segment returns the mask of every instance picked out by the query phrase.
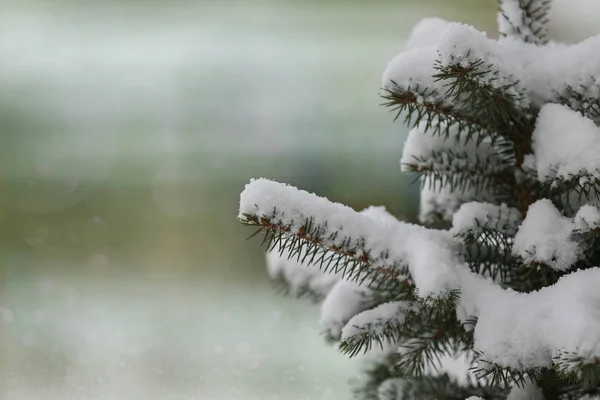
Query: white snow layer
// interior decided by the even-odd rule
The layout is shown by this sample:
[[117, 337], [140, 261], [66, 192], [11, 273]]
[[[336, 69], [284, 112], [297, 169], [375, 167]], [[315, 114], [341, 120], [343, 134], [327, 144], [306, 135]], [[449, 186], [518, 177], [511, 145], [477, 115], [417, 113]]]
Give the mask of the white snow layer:
[[587, 231], [600, 228], [600, 210], [596, 207], [588, 204], [582, 206], [577, 213], [574, 219], [575, 226], [577, 230], [582, 231]]
[[[490, 39], [483, 33], [470, 26], [458, 23], [449, 23], [441, 34], [434, 33], [430, 36], [417, 34], [417, 38], [423, 37], [424, 46], [416, 47], [414, 43], [409, 42], [409, 49], [399, 54], [389, 62], [383, 74], [382, 81], [382, 87], [392, 89], [395, 85], [405, 90], [409, 89], [413, 90], [417, 86], [423, 89], [429, 89], [430, 98], [418, 98], [419, 103], [441, 101], [442, 103], [449, 97], [443, 95], [446, 90], [445, 82], [432, 77], [438, 72], [434, 67], [436, 62], [440, 62], [441, 66], [456, 65], [467, 67], [470, 63], [480, 60], [484, 60], [486, 64], [482, 68], [492, 67], [494, 72], [473, 76], [480, 84], [489, 85], [495, 88], [502, 88], [505, 93], [514, 96], [517, 106], [528, 107], [529, 103], [525, 81], [524, 65], [529, 60], [526, 56], [516, 57], [525, 53], [522, 48], [512, 45], [503, 47], [499, 41]], [[442, 23], [437, 22], [436, 26], [441, 29]], [[413, 42], [420, 43], [416, 38]]]
[[559, 350], [570, 351], [587, 358], [600, 355], [600, 310], [597, 305], [600, 304], [600, 293], [597, 289], [600, 284], [600, 268], [585, 269], [563, 276], [555, 285], [530, 293], [519, 293], [507, 290], [503, 290], [487, 281], [483, 285], [481, 280], [470, 286], [464, 285], [461, 301], [466, 308], [473, 307], [478, 320], [475, 329], [475, 338], [474, 349], [483, 353], [482, 359], [502, 365], [520, 369], [549, 366], [552, 364], [552, 358]]
[[531, 205], [528, 210], [527, 215], [516, 235], [512, 251], [514, 255], [518, 255], [527, 263], [536, 262], [546, 264], [557, 270], [566, 270], [580, 258], [581, 251], [577, 242], [571, 238], [575, 225], [572, 220], [562, 215], [550, 200], [542, 199]]
[[[557, 179], [570, 179], [578, 175], [584, 175], [591, 176], [595, 179], [600, 179], [600, 128], [595, 125], [593, 121], [572, 110], [565, 106], [554, 104], [546, 104], [541, 110], [538, 117], [533, 135], [533, 150], [535, 155], [538, 177], [542, 182]], [[581, 178], [580, 184], [586, 182], [585, 178]]]
[[412, 30], [408, 40], [405, 46], [407, 50], [425, 46], [433, 46], [438, 42], [450, 23], [448, 21], [438, 18], [432, 17], [434, 18], [425, 18], [415, 25]]
[[585, 87], [589, 97], [597, 99], [600, 97], [600, 47], [600, 35], [599, 35], [570, 46], [560, 45], [548, 46], [548, 51], [537, 60], [526, 68], [526, 76], [527, 84], [533, 104], [539, 107], [548, 102], [556, 102], [560, 100], [559, 96], [569, 97], [567, 88], [579, 89]]
[[[514, 95], [518, 105], [525, 108], [531, 103], [538, 108], [549, 102], [559, 102], [563, 97], [570, 100], [569, 106], [580, 111], [586, 107], [586, 103], [570, 97], [571, 90], [584, 95], [590, 99], [600, 98], [600, 35], [593, 37], [574, 45], [567, 45], [551, 42], [542, 46], [531, 43], [525, 43], [512, 34], [497, 40], [487, 38], [486, 34], [464, 24], [452, 23], [437, 19], [426, 19], [415, 27], [407, 44], [407, 50], [399, 54], [388, 63], [382, 77], [382, 88], [393, 88], [392, 80], [403, 89], [414, 89], [417, 85], [422, 89], [430, 89], [430, 93], [435, 92], [429, 99], [418, 99], [422, 102], [444, 101], [444, 83], [432, 77], [437, 72], [433, 67], [438, 60], [442, 67], [456, 64], [466, 67], [469, 63], [480, 59], [485, 61], [483, 68], [490, 68], [496, 72], [472, 77], [481, 83], [500, 88], [505, 92]], [[514, 27], [524, 28], [517, 9], [517, 0], [507, 0], [502, 4]], [[501, 25], [508, 29], [509, 22], [501, 17]]]
[[328, 334], [333, 337], [339, 338], [342, 332], [342, 328], [346, 325], [351, 318], [362, 311], [372, 306], [368, 298], [369, 290], [365, 287], [360, 287], [357, 283], [340, 280], [333, 287], [321, 305], [321, 312], [320, 323]]
[[398, 221], [377, 221], [350, 208], [287, 185], [263, 179], [250, 181], [240, 196], [240, 219], [245, 220], [244, 214], [263, 216], [289, 230], [287, 234], [297, 234], [309, 219], [313, 218], [313, 226], [319, 226], [322, 239], [321, 244], [327, 248], [335, 247], [356, 250], [358, 255], [362, 250], [373, 258], [372, 268], [386, 267], [392, 264], [407, 265], [421, 297], [443, 294], [447, 290], [458, 289], [459, 281], [454, 267], [461, 262], [454, 250], [455, 245], [449, 232], [429, 230], [423, 227]]
[[468, 25], [457, 23], [451, 23], [445, 31], [437, 45], [439, 56], [439, 60], [442, 66], [453, 65], [459, 65], [466, 68], [473, 63], [482, 60], [486, 61], [484, 68], [492, 67], [495, 72], [471, 77], [483, 85], [489, 85], [495, 88], [503, 88], [504, 92], [514, 97], [516, 104], [524, 108], [529, 107], [529, 102], [524, 84], [524, 70], [521, 64], [509, 61], [511, 54], [495, 40], [487, 38], [486, 34]]
[[407, 90], [409, 89], [414, 90], [419, 87], [429, 89], [431, 93], [428, 97], [423, 98], [419, 98], [419, 102], [435, 102], [444, 98], [439, 95], [446, 90], [442, 81], [435, 82], [432, 76], [438, 72], [434, 68], [437, 55], [437, 50], [435, 46], [424, 46], [407, 50], [399, 54], [389, 62], [383, 74], [382, 83], [382, 88], [393, 88], [396, 86]]

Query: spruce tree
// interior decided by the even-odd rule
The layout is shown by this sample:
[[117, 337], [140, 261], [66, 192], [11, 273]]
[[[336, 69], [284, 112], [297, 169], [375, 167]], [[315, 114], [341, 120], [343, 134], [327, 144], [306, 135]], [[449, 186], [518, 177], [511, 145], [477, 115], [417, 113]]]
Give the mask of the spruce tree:
[[546, 32], [550, 0], [503, 0], [498, 18], [500, 37], [494, 40], [472, 27], [433, 18], [421, 21], [413, 30], [405, 50], [390, 61], [383, 75], [382, 96], [386, 105], [411, 128], [401, 158], [402, 171], [415, 174], [421, 182], [420, 226], [399, 221], [379, 206], [359, 211], [292, 187], [265, 179], [252, 180], [241, 194], [239, 220], [263, 235], [270, 277], [295, 295], [308, 295], [322, 302], [321, 319], [327, 338], [351, 357], [365, 352], [365, 375], [354, 387], [358, 399], [561, 399], [600, 397], [600, 126], [600, 35], [571, 46], [550, 41]]

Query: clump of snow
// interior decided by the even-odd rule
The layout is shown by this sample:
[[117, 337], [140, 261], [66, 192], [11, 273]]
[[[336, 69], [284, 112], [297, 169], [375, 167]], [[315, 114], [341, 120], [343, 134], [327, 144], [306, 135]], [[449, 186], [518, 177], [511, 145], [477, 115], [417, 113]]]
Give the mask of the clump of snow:
[[600, 267], [584, 270], [580, 270], [560, 278], [556, 284], [531, 293], [519, 293], [507, 290], [503, 290], [496, 286], [472, 280], [471, 285], [463, 285], [463, 292], [470, 292], [467, 297], [460, 300], [473, 302], [469, 305], [478, 317], [474, 334], [475, 338], [474, 349], [482, 353], [485, 360], [504, 366], [522, 369], [541, 367], [549, 367], [552, 363], [552, 356], [556, 349], [561, 349], [579, 354], [585, 349], [585, 354], [600, 356], [600, 314], [596, 306], [600, 303], [600, 292], [597, 288], [600, 284]]
[[400, 222], [397, 218], [388, 212], [384, 206], [369, 206], [360, 212], [367, 217], [379, 222], [386, 224], [394, 224]]
[[516, 235], [512, 251], [514, 255], [520, 256], [527, 263], [535, 262], [547, 264], [554, 269], [564, 271], [574, 264], [581, 257], [581, 251], [577, 242], [572, 239], [572, 235], [575, 225], [572, 220], [562, 215], [549, 199], [541, 199], [530, 206], [526, 217]]
[[[540, 59], [548, 55], [553, 53], [558, 49], [566, 48], [567, 46], [561, 43], [550, 41], [545, 46], [540, 46], [533, 43], [524, 42], [517, 38], [510, 36], [498, 38], [498, 44], [509, 54], [512, 61], [524, 68], [524, 74], [527, 79], [529, 74], [528, 70], [529, 66], [535, 63]], [[528, 89], [530, 85], [528, 81], [523, 82]]]
[[425, 46], [433, 46], [438, 42], [450, 23], [448, 21], [436, 17], [432, 18], [425, 18], [423, 19], [413, 27], [408, 40], [405, 46], [407, 50]]
[[454, 214], [452, 232], [455, 234], [471, 230], [492, 229], [501, 231], [511, 235], [515, 234], [522, 219], [520, 213], [516, 208], [508, 207], [506, 204], [496, 205], [488, 203], [475, 202], [471, 202], [462, 205], [458, 211]]
[[444, 98], [440, 95], [446, 90], [442, 82], [435, 82], [433, 76], [437, 72], [434, 68], [435, 61], [437, 57], [437, 51], [435, 46], [425, 46], [408, 50], [399, 54], [388, 63], [382, 78], [382, 87], [390, 89], [397, 87], [407, 90], [409, 88], [413, 90], [418, 87], [425, 88], [436, 92], [431, 94], [426, 98], [418, 99], [422, 102], [435, 102]]
[[600, 46], [600, 34], [574, 45], [565, 46], [555, 45], [543, 56], [526, 68], [526, 78], [532, 102], [535, 106], [540, 107], [546, 103], [560, 101], [561, 96], [568, 97], [568, 87], [577, 90], [582, 87], [586, 89], [590, 98], [600, 98], [600, 82], [594, 79], [600, 70], [600, 54], [597, 50]]
[[369, 296], [370, 290], [355, 283], [341, 280], [334, 285], [321, 305], [321, 312], [320, 323], [328, 334], [333, 337], [339, 338], [342, 332], [342, 328], [346, 325], [351, 318], [362, 311], [372, 306]]
[[600, 210], [596, 207], [588, 204], [581, 207], [575, 216], [574, 221], [576, 229], [582, 231], [586, 231], [600, 228]]
[[500, 89], [505, 93], [512, 96], [519, 107], [526, 108], [530, 105], [524, 83], [524, 71], [521, 64], [512, 60], [508, 51], [500, 45], [498, 41], [487, 38], [486, 34], [468, 25], [457, 23], [451, 23], [443, 35], [437, 46], [440, 56], [439, 60], [442, 66], [451, 65], [459, 65], [466, 68], [483, 59], [485, 64], [481, 68], [483, 72], [489, 68], [494, 72], [483, 74], [475, 75], [471, 77], [481, 84]]
[[588, 175], [600, 180], [600, 128], [595, 125], [593, 121], [572, 110], [565, 106], [554, 104], [547, 104], [541, 110], [538, 117], [533, 135], [533, 150], [535, 155], [538, 178], [542, 181], [557, 179], [569, 179], [579, 175]]
[[391, 321], [398, 325], [402, 325], [407, 311], [414, 309], [414, 302], [397, 301], [382, 304], [372, 309], [364, 311], [354, 316], [344, 327], [342, 331], [342, 340], [347, 340], [353, 336], [365, 333], [369, 333], [377, 336], [383, 333], [387, 323]]

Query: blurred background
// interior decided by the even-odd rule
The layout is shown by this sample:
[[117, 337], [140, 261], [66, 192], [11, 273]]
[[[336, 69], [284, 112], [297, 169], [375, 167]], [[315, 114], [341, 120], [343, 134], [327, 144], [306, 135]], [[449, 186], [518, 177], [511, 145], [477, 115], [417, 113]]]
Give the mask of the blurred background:
[[[269, 285], [258, 240], [244, 241], [250, 233], [236, 222], [239, 194], [251, 177], [265, 177], [290, 183], [360, 209], [372, 204], [383, 205], [399, 217], [412, 218], [418, 203], [417, 187], [399, 173], [398, 161], [406, 131], [379, 103], [379, 81], [386, 62], [400, 50], [414, 23], [428, 15], [469, 23], [495, 36], [496, 0], [380, 1], [336, 0], [198, 0], [154, 1], [0, 0], [0, 172], [2, 176], [0, 219], [0, 399], [194, 399], [253, 400], [348, 399], [353, 364], [323, 343], [319, 334], [318, 307], [276, 294]], [[570, 42], [597, 32], [598, 2], [562, 0], [553, 12], [553, 36]]]

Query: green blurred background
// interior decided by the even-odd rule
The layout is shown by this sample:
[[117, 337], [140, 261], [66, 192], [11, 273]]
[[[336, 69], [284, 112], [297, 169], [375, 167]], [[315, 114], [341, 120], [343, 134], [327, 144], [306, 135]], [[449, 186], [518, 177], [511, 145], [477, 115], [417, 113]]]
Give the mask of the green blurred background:
[[[0, 399], [347, 399], [352, 364], [320, 340], [317, 307], [278, 295], [269, 286], [258, 241], [244, 241], [250, 233], [236, 222], [238, 195], [251, 177], [266, 177], [288, 182], [360, 209], [371, 204], [384, 205], [399, 217], [412, 218], [418, 203], [417, 187], [399, 173], [398, 162], [406, 130], [378, 103], [379, 80], [386, 61], [399, 52], [412, 26], [425, 15], [465, 22], [495, 34], [495, 0], [381, 1], [157, 1], [0, 1], [0, 164], [2, 179], [0, 218], [1, 262], [0, 289]], [[576, 14], [579, 31], [554, 24], [555, 36], [575, 39], [594, 30], [594, 19]], [[563, 6], [556, 14], [570, 19], [573, 7]]]

